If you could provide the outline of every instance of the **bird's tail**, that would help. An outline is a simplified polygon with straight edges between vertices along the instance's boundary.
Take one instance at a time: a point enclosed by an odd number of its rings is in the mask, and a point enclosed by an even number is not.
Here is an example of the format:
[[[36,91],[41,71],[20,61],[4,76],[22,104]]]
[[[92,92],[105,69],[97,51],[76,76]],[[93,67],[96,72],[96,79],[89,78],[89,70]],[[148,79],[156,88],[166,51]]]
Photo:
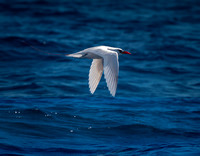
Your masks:
[[[83,55],[79,53],[74,53],[72,54],[68,54],[64,56],[70,57],[81,58]]]

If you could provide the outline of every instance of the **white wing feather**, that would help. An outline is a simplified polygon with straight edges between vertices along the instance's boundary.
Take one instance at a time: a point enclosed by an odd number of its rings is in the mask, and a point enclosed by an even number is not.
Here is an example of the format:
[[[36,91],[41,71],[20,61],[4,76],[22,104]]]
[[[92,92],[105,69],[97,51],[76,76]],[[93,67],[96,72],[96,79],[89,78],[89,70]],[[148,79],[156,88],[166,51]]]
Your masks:
[[[104,58],[104,76],[106,80],[107,86],[112,96],[115,96],[117,87],[118,79],[119,66],[118,59],[118,54],[112,53],[113,54],[106,55]]]
[[[103,71],[103,64],[102,59],[93,59],[93,61],[90,68],[89,77],[89,84],[90,92],[93,94],[95,91],[100,81]]]

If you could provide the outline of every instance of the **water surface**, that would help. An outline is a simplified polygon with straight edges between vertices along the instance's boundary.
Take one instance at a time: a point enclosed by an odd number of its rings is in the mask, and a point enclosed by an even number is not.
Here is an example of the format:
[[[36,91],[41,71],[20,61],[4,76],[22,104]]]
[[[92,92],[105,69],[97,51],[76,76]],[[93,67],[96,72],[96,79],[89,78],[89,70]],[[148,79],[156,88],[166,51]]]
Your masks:
[[[121,1],[98,1],[82,0],[68,1],[61,0],[55,1],[20,0],[16,1],[0,1],[1,12],[0,17],[0,128],[0,154],[27,155],[149,155],[200,155],[200,123],[200,72],[199,68],[200,64],[200,6],[199,1],[166,1],[162,0],[156,1],[131,1],[127,0]],[[79,51],[86,48],[100,45],[118,47],[131,52],[132,56],[122,55],[119,59],[120,66],[118,87],[116,97],[111,97],[103,77],[94,95],[90,94],[88,86],[88,76],[91,60],[68,58],[61,56],[52,55],[36,50],[32,46],[49,53],[56,53],[67,54]]]

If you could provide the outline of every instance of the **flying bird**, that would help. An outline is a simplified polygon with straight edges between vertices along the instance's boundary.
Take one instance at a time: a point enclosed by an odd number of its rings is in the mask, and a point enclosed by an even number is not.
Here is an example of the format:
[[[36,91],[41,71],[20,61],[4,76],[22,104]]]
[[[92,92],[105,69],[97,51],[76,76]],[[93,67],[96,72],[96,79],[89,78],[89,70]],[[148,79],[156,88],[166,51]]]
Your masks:
[[[90,69],[89,74],[89,86],[91,94],[93,94],[95,91],[100,81],[103,72],[104,70],[104,77],[106,80],[107,86],[109,90],[111,95],[114,97],[116,93],[118,80],[119,66],[118,58],[118,54],[132,54],[127,51],[125,51],[120,48],[111,47],[107,46],[98,46],[94,47],[88,48],[76,53],[66,55],[66,56],[71,57],[80,58],[84,58],[93,59]]]

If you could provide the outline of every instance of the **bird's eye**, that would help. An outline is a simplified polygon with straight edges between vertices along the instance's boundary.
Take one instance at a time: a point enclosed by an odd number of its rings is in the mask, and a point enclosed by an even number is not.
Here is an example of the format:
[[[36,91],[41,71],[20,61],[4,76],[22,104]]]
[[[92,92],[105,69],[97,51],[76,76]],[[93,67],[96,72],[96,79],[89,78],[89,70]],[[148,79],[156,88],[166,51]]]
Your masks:
[[[121,54],[123,52],[120,48],[119,51]]]

